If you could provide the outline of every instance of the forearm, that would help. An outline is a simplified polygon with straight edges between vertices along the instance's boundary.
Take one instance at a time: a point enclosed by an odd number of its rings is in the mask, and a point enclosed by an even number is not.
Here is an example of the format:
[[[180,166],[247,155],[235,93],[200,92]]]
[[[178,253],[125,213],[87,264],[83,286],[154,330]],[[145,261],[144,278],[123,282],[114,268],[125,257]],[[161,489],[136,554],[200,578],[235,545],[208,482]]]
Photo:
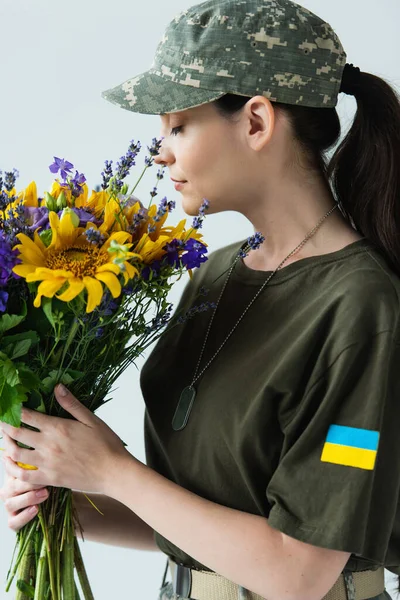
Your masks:
[[[160,551],[154,540],[154,530],[135,514],[125,505],[110,497],[100,494],[86,494],[103,514],[102,516],[90,503],[82,492],[73,491],[74,502],[83,531],[83,539],[109,545],[152,551]],[[79,525],[76,529],[77,536],[81,539]]]
[[[116,470],[108,491],[138,515],[162,535],[202,564],[250,590],[270,599],[291,597],[291,593],[282,595],[282,581],[287,581],[287,569],[289,565],[284,558],[285,549],[281,533],[269,526],[265,518],[236,510],[208,501],[175,484],[131,457],[131,461]],[[117,474],[123,472],[123,477]]]

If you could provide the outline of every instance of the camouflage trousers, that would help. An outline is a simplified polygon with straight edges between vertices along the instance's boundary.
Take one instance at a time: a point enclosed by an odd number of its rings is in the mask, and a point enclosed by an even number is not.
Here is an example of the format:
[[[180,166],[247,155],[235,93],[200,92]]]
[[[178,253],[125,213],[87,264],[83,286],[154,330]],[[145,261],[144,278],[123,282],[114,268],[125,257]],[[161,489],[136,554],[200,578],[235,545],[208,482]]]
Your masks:
[[[160,592],[158,600],[187,600],[175,594],[174,595],[172,583],[166,583],[160,590]],[[369,600],[391,600],[391,596],[385,590],[385,592],[375,597]],[[225,600],[222,597],[221,600]]]

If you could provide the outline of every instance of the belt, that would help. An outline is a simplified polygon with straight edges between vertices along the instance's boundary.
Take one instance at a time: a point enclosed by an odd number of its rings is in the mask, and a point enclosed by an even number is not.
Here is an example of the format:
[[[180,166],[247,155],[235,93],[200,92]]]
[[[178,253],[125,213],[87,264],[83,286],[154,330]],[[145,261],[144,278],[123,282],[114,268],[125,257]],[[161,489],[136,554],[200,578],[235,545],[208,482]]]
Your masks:
[[[178,595],[180,599],[199,600],[267,600],[259,595],[249,591],[213,571],[199,571],[176,563],[168,558],[167,565],[170,569],[172,577],[174,594]],[[354,572],[342,572],[334,585],[322,600],[368,600],[383,593],[385,589],[384,568],[379,566],[379,569]]]

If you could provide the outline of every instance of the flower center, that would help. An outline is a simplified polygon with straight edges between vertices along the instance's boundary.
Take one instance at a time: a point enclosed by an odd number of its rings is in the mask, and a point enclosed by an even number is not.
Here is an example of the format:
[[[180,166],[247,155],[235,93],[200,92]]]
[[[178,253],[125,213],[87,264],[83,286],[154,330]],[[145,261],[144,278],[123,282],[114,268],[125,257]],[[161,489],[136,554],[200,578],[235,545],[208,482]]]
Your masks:
[[[87,276],[94,276],[100,266],[107,263],[110,259],[108,253],[97,247],[74,247],[63,250],[50,252],[47,257],[46,262],[46,266],[52,270],[61,269],[69,271],[73,273],[75,277],[80,278]]]

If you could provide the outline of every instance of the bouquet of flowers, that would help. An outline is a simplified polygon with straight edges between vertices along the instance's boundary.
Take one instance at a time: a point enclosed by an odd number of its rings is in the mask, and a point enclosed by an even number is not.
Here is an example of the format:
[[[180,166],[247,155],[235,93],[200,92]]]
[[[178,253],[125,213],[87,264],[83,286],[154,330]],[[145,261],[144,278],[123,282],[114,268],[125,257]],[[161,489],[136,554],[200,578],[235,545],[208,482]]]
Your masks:
[[[175,204],[163,198],[159,205],[152,204],[164,167],[157,172],[157,183],[150,194],[149,206],[145,207],[133,194],[146,169],[152,166],[162,141],[154,138],[143,171],[131,191],[125,181],[141,147],[139,143],[131,142],[128,151],[113,168],[112,161],[106,161],[101,185],[89,195],[85,177],[68,161],[55,157],[50,169],[53,174],[59,174],[50,191],[38,198],[36,183],[17,193],[15,184],[18,173],[14,170],[0,175],[0,420],[16,427],[31,427],[21,422],[21,405],[57,417],[72,418],[55,400],[53,391],[56,383],[63,383],[93,412],[109,400],[108,395],[118,377],[159,337],[171,318],[172,306],[168,301],[168,293],[176,280],[205,261],[207,249],[199,232],[208,203],[206,199],[191,227],[186,229],[186,219],[173,226],[165,223]],[[17,599],[54,600],[76,600],[80,599],[77,578],[85,600],[93,598],[75,534],[79,522],[70,490],[51,487],[49,498],[40,506],[37,517],[18,532],[16,548],[7,578],[6,592],[16,577]],[[180,321],[214,305],[204,302]],[[19,464],[22,468],[35,469],[34,465]]]

